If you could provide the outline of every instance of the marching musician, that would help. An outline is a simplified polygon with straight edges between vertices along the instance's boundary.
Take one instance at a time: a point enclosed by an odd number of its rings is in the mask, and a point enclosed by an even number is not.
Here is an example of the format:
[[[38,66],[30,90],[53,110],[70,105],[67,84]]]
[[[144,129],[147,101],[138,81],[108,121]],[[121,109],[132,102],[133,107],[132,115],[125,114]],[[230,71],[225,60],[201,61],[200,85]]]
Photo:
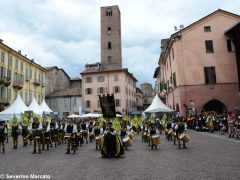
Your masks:
[[[179,120],[178,124],[176,124],[175,128],[177,132],[178,136],[178,137],[181,137],[179,136],[187,130],[187,126],[186,123],[184,123],[182,118],[179,118]],[[181,142],[180,138],[178,138],[178,147],[180,150],[181,146]],[[183,148],[186,148],[185,142],[183,140]]]
[[[4,121],[0,121],[0,149],[2,145],[2,153],[5,153],[5,134],[4,129],[5,131]]]
[[[151,123],[150,126],[149,131],[148,129],[150,137],[149,142],[149,146],[153,145],[153,143],[152,136],[156,134],[156,129],[154,123]]]
[[[28,139],[27,139],[29,135],[29,128],[27,123],[24,119],[21,124],[22,128],[21,126],[22,130],[22,132],[23,146],[27,146],[28,142]]]
[[[172,122],[173,136],[173,141],[175,146],[176,144],[176,140],[178,140],[178,134],[176,130],[176,126],[177,122],[176,124],[176,118],[175,121]]]
[[[96,122],[94,129],[94,131],[95,137],[99,136],[102,132],[100,127],[99,122]],[[97,144],[97,140],[96,142],[96,150],[101,149],[101,146]]]
[[[234,129],[235,131],[234,126],[235,121],[234,123],[235,119],[234,114],[233,115],[230,111],[228,118],[228,132],[229,136],[227,137],[232,138],[234,138],[234,132],[235,134]]]
[[[58,138],[58,125],[56,121],[52,119],[50,125],[50,130],[51,138],[51,142],[52,140],[55,144],[55,148],[57,146]],[[51,143],[51,148],[52,146],[52,142]]]
[[[167,122],[166,128],[166,132],[165,135],[166,133],[166,138],[168,141],[173,139],[172,138],[172,137],[170,133],[168,133],[169,131],[172,127],[172,123],[169,119]]]
[[[77,132],[77,128],[72,121],[73,120],[69,120],[69,121],[68,125],[65,125],[65,131],[68,136],[67,143],[67,152],[64,154],[70,154],[70,146],[72,146],[74,155],[76,151],[75,143],[74,140],[75,142],[75,137]]]
[[[12,131],[11,135],[13,139],[13,149],[17,149],[18,141],[19,132],[20,130],[19,125],[16,119],[15,121],[14,119],[12,127]]]
[[[43,151],[45,147],[44,147],[46,143],[47,145],[47,150],[49,150],[49,146],[51,143],[50,129],[50,125],[48,121],[47,121],[41,126],[43,126],[44,134],[44,144],[43,142],[42,147]]]
[[[33,118],[32,128],[30,129],[32,129],[34,144],[34,149],[32,154],[35,154],[36,152],[36,147],[38,143],[38,145],[39,154],[41,154],[41,146],[40,139],[42,135],[42,125],[38,120],[37,118]]]
[[[87,125],[85,121],[83,121],[82,125],[81,123],[81,128],[84,139],[85,137],[86,143],[87,145],[88,143],[88,132]]]

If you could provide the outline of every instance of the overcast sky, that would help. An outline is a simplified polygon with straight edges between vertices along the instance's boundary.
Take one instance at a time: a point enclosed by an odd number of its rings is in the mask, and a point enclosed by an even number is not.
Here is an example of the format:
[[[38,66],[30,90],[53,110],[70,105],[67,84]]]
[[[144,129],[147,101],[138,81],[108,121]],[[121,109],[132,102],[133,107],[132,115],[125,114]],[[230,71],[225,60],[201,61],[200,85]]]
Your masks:
[[[70,77],[80,76],[80,72],[84,70],[86,63],[91,63],[100,62],[100,7],[105,6],[118,5],[121,11],[122,45],[123,67],[128,69],[138,80],[138,86],[144,82],[148,82],[154,85],[153,73],[158,64],[158,60],[160,53],[160,42],[162,38],[167,38],[174,33],[174,26],[184,25],[185,27],[194,22],[218,9],[222,9],[240,15],[240,0],[134,0],[23,0],[0,0],[0,39],[4,39],[4,43],[16,50],[22,50],[22,54],[27,54],[29,58],[34,60],[44,67],[51,66],[57,66],[64,69]]]

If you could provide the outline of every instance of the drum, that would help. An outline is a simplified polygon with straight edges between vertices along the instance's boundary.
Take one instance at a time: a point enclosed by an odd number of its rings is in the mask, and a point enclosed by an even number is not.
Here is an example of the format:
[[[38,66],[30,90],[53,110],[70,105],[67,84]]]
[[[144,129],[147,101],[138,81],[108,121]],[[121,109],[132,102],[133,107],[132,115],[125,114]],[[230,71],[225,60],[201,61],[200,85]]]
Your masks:
[[[32,129],[32,132],[33,136],[41,136],[43,132],[42,130],[34,129]]]
[[[160,139],[159,135],[153,135],[152,138],[153,144],[156,145],[160,144]]]
[[[126,136],[128,137],[123,138],[123,142],[126,148],[127,147],[134,145],[133,144],[133,142],[130,137]]]
[[[65,139],[69,139],[71,136],[71,134],[70,133],[66,133],[64,136]]]
[[[132,139],[133,139],[134,135],[132,132],[127,135]]]
[[[101,146],[103,145],[104,135],[100,135],[95,138],[96,141],[96,145]]]
[[[179,139],[186,143],[188,143],[190,139],[190,136],[188,134],[184,133],[182,133],[179,137]]]
[[[165,135],[169,135],[168,134],[169,129],[165,129]]]
[[[173,131],[174,130],[170,129],[169,128],[168,135],[172,135]]]

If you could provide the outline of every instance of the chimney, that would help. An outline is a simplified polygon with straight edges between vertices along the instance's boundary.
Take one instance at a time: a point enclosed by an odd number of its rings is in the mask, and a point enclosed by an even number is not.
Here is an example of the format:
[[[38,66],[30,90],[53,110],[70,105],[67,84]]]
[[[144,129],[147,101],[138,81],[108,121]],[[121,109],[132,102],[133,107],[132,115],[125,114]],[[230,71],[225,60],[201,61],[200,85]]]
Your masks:
[[[3,41],[4,40],[0,39],[0,43],[3,43]]]
[[[25,57],[27,57],[27,54],[25,54]]]
[[[18,53],[21,54],[21,50],[18,50]]]

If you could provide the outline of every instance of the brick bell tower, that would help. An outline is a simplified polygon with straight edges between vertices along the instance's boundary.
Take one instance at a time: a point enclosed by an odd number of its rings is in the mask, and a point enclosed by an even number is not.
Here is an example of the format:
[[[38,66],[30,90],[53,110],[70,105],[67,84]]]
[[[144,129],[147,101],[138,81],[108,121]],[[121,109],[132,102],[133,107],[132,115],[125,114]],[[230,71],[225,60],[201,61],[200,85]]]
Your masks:
[[[101,7],[101,62],[106,69],[111,69],[122,68],[121,39],[121,14],[119,9],[117,5],[113,6]]]

